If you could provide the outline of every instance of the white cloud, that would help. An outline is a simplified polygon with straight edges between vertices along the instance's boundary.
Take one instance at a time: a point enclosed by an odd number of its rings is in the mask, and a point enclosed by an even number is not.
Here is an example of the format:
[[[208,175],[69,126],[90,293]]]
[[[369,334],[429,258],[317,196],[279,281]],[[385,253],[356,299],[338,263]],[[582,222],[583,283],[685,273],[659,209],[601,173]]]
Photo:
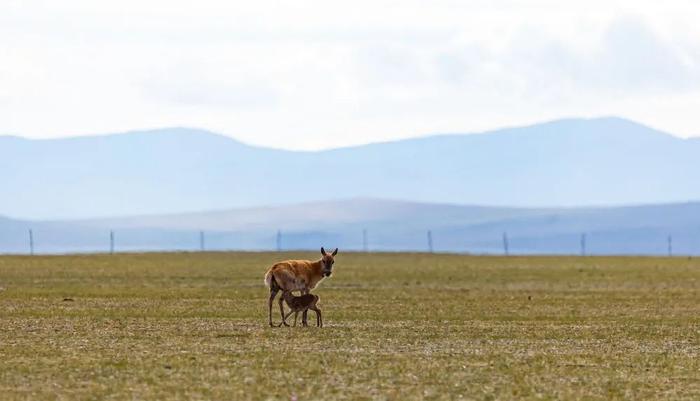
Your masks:
[[[107,2],[79,1],[51,2],[29,1],[2,2],[0,15],[0,132],[39,137],[107,132],[174,125],[198,126],[222,132],[251,143],[290,148],[321,148],[440,132],[466,132],[574,115],[620,114],[683,135],[698,135],[693,110],[700,107],[700,32],[693,18],[700,9],[694,2],[646,2],[608,1],[572,3],[549,1],[384,1],[330,2],[134,1]]]

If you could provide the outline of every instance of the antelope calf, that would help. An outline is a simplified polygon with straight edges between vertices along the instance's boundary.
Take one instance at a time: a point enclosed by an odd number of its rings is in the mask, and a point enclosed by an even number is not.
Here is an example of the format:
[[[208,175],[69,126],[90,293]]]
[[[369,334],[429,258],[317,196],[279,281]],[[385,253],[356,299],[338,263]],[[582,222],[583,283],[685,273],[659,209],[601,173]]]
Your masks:
[[[310,309],[316,313],[317,327],[323,327],[321,311],[318,305],[320,298],[318,295],[310,294],[306,294],[299,296],[295,296],[289,291],[283,291],[282,297],[290,309],[289,313],[283,317],[282,321],[278,327],[282,325],[289,326],[286,322],[287,317],[294,313],[294,326],[296,326],[297,318],[299,312],[305,312]],[[307,326],[307,322],[303,321],[303,326]]]
[[[317,286],[320,281],[327,277],[331,276],[334,263],[334,258],[338,252],[337,248],[332,252],[328,254],[322,246],[321,251],[322,256],[320,260],[314,262],[306,260],[290,260],[279,262],[268,269],[263,280],[270,290],[269,303],[269,325],[274,326],[272,320],[272,309],[273,301],[280,290],[284,292],[299,291],[303,294],[307,294]],[[284,320],[283,299],[280,296],[279,301],[280,313]],[[306,311],[304,311],[302,319],[306,324]]]

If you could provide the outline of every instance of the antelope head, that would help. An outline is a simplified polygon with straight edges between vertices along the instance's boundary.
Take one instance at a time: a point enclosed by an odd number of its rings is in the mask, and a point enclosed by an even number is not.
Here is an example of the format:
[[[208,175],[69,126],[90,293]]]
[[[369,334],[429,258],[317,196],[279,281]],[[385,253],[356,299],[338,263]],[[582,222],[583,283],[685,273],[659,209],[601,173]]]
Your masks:
[[[322,246],[321,251],[322,257],[321,261],[322,267],[322,273],[324,277],[329,277],[332,273],[332,269],[334,262],[334,257],[338,252],[337,247],[332,253],[328,254]]]

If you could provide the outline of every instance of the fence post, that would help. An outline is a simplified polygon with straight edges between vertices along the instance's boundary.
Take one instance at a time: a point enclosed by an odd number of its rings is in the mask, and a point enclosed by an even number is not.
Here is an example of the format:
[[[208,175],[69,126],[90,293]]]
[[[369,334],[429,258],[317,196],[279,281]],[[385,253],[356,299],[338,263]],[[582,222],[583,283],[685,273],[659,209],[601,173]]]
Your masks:
[[[509,244],[507,232],[503,232],[503,242],[504,254],[505,256],[509,256]]]
[[[581,256],[586,256],[586,235],[587,234],[583,233],[581,235]]]
[[[368,244],[367,229],[363,229],[362,236],[363,234],[363,252],[368,252]]]
[[[33,230],[31,229],[28,230],[29,240],[29,245],[30,255],[34,256],[34,245]]]
[[[433,253],[434,249],[433,248],[433,241],[432,232],[433,231],[429,230],[427,232],[427,237],[428,247],[429,253]]]
[[[281,252],[281,243],[282,235],[280,230],[277,231],[276,242],[276,246],[277,252]]]
[[[673,256],[672,240],[672,236],[670,234],[667,239],[668,247],[668,256],[671,257]]]
[[[110,230],[110,254],[114,254],[114,231],[112,230]]]

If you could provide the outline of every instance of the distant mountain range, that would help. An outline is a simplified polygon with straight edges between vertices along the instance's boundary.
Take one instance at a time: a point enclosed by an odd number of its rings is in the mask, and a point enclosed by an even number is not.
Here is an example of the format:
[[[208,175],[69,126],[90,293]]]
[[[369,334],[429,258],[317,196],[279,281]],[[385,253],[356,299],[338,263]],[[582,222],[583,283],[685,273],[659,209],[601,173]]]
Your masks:
[[[387,251],[429,251],[428,230],[431,234],[434,252],[504,253],[504,233],[511,254],[580,254],[584,240],[586,254],[668,254],[669,236],[674,255],[700,255],[700,203],[687,203],[601,208],[515,208],[468,206],[393,201],[373,199],[354,199],[340,201],[315,202],[275,207],[240,208],[221,211],[114,218],[53,221],[28,221],[0,218],[0,253],[25,253],[29,251],[28,230],[32,229],[36,253],[105,252],[110,248],[109,231],[114,230],[115,251],[157,250],[176,250],[195,251],[200,249],[200,231],[203,231],[204,247],[208,250],[276,250],[278,245],[283,249],[305,249],[316,251],[320,246],[337,247],[344,251],[365,249]]]
[[[37,253],[108,252],[110,231],[114,232],[115,250],[199,250],[203,238],[205,250],[317,249],[321,245],[349,250],[401,250],[428,251],[428,231],[436,252],[503,253],[506,242],[510,253],[578,254],[584,249],[589,254],[667,254],[671,245],[674,254],[700,254],[700,203],[686,202],[700,197],[700,139],[681,139],[620,118],[589,119],[573,119],[470,135],[444,135],[316,152],[297,152],[254,147],[205,131],[179,128],[101,136],[46,140],[0,137],[0,216],[0,242],[0,253],[27,253],[30,228]],[[600,207],[617,204],[649,204],[645,206]],[[181,213],[187,210],[204,210],[197,213]]]
[[[316,152],[296,152],[248,146],[230,138],[201,130],[178,128],[110,135],[49,140],[31,140],[14,137],[0,137],[0,215],[29,219],[70,219],[94,217],[175,213],[188,210],[210,210],[358,198],[404,199],[419,202],[525,207],[613,205],[676,202],[700,199],[700,140],[678,138],[621,118],[572,119],[470,135],[444,135]],[[274,209],[254,208],[248,213],[265,213]]]

